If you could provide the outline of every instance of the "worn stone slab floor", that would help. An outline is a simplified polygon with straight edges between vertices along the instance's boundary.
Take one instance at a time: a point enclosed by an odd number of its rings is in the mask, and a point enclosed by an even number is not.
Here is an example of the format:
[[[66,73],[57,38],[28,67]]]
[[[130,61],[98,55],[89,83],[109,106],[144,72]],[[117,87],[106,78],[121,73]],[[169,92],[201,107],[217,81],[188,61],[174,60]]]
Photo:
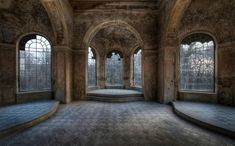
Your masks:
[[[84,101],[80,102],[77,102],[66,105],[61,105],[57,113],[51,118],[43,123],[31,128],[0,140],[0,145],[3,146],[60,146],[137,146],[231,146],[235,145],[235,140],[229,138],[203,129],[181,119],[174,114],[171,107],[167,105],[164,105],[152,102],[141,102],[119,103],[93,102],[94,101]]]

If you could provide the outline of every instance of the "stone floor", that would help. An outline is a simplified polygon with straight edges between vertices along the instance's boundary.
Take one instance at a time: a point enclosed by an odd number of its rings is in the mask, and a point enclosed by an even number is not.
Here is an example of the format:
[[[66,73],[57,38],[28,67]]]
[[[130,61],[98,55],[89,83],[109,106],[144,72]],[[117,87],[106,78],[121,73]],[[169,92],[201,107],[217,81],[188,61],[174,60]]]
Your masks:
[[[235,132],[235,108],[233,107],[224,106],[215,104],[204,103],[188,102],[174,102],[174,105],[176,109],[182,113],[186,114],[188,116],[203,122],[206,123],[207,123],[213,126],[220,127],[229,131],[234,132]]]
[[[87,93],[91,94],[95,94],[110,95],[129,95],[138,94],[142,94],[142,92],[134,90],[122,89],[100,89],[96,90],[92,90]]]
[[[57,104],[59,103],[55,101],[46,100],[48,101],[43,101],[28,103],[15,105],[3,107],[0,108],[0,132],[28,122],[38,118],[50,112],[51,112],[56,103]]]
[[[150,102],[113,103],[94,102],[88,101],[83,101],[60,106],[59,111],[51,118],[43,123],[19,133],[10,136],[4,139],[0,140],[0,145],[3,146],[69,146],[159,146],[235,146],[235,141],[229,138],[203,129],[196,126],[177,117],[173,112],[171,106]]]

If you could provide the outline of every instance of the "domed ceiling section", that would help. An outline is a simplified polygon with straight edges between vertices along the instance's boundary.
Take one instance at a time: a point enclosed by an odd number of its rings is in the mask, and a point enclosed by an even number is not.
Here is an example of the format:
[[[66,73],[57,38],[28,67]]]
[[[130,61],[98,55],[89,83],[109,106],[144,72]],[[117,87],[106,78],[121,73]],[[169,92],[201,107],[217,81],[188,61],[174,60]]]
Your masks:
[[[136,37],[134,33],[133,33],[123,26],[110,26],[100,30],[94,37],[91,42],[91,46],[102,51],[102,50],[104,51],[119,50],[123,52],[127,52],[129,51],[138,45],[141,42],[137,42],[139,41]]]
[[[13,43],[18,36],[29,32],[41,32],[48,36],[49,37],[53,36],[53,30],[51,26],[50,20],[45,10],[40,1],[41,0],[0,0],[0,41],[4,43]]]

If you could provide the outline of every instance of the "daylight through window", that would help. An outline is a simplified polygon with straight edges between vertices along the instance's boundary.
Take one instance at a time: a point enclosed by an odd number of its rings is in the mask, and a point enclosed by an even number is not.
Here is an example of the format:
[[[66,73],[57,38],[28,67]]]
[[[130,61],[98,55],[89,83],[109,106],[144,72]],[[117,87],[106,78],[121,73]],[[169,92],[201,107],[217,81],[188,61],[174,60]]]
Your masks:
[[[20,43],[19,50],[19,91],[24,92],[30,91],[51,90],[51,46],[48,40],[42,36],[38,35],[30,35],[23,38]]]
[[[213,92],[215,87],[214,83],[215,67],[215,44],[213,40],[210,36],[203,34],[195,34],[193,35],[188,37],[184,40],[183,41],[180,48],[180,89],[183,90],[196,91],[200,91]]]
[[[121,53],[116,51],[114,51],[112,52],[107,55],[106,64],[106,71],[107,81],[107,85],[123,85],[123,57]]]
[[[141,49],[137,49],[134,54],[134,86],[142,86],[142,70],[141,72],[142,68],[142,63],[141,59],[142,57],[142,53]]]
[[[93,49],[89,47],[88,50],[88,86],[95,86],[97,85],[96,72],[96,55],[94,49]]]

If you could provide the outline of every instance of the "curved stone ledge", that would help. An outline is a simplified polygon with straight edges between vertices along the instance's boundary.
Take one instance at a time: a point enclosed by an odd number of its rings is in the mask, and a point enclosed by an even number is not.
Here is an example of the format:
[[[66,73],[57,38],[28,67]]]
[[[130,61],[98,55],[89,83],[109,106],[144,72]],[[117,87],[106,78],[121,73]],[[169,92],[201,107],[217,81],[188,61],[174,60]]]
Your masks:
[[[214,104],[197,103],[191,102],[172,102],[172,105],[175,113],[179,116],[197,125],[210,130],[223,134],[232,138],[235,138],[235,126],[234,128],[235,121],[234,123],[235,117],[235,108],[222,106]],[[211,113],[215,114],[216,111],[218,113],[216,114],[221,114],[223,113],[225,115],[217,116],[210,116]],[[224,119],[223,116],[227,118],[229,119]],[[215,108],[216,110],[215,112],[214,110]],[[195,106],[199,105],[198,106],[198,107]]]
[[[3,107],[0,108],[0,139],[14,133],[18,132],[22,130],[33,126],[40,123],[49,118],[56,112],[59,106],[59,102],[58,101],[54,101],[48,100],[50,101],[44,101],[34,102],[22,104],[14,105]]]

